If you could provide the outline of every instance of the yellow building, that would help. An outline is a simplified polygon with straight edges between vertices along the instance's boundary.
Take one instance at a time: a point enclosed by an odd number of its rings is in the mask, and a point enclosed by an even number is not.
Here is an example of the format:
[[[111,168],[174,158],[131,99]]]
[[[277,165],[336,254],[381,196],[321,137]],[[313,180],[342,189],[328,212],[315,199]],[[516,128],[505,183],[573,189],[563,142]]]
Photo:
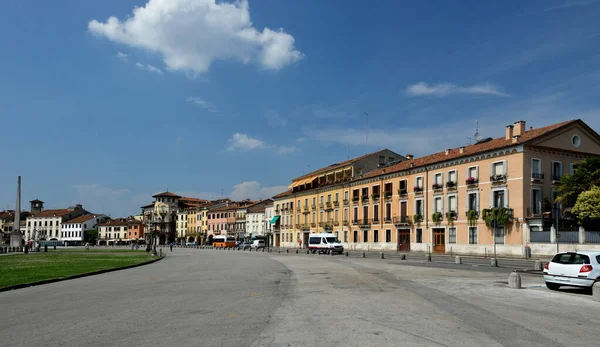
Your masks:
[[[498,254],[521,256],[525,254],[525,247],[530,246],[534,253],[552,253],[557,247],[552,244],[557,238],[555,229],[547,245],[532,242],[532,234],[539,235],[546,230],[560,211],[560,206],[555,206],[554,211],[547,211],[548,203],[555,200],[555,185],[562,175],[572,172],[574,164],[586,158],[600,155],[600,136],[579,119],[535,129],[527,129],[525,121],[516,122],[506,127],[504,137],[483,139],[472,145],[449,149],[419,158],[397,156],[391,164],[386,160],[374,170],[356,167],[363,157],[321,169],[293,180],[290,190],[274,197],[275,214],[280,216],[281,244],[285,247],[298,247],[298,238],[305,246],[309,233],[329,231],[335,233],[347,249],[376,249],[428,251],[442,253],[491,254],[495,243]],[[506,221],[494,229],[485,222],[492,214]],[[580,237],[578,249],[597,246],[582,244]],[[378,152],[367,156],[371,161],[373,156],[380,158]]]

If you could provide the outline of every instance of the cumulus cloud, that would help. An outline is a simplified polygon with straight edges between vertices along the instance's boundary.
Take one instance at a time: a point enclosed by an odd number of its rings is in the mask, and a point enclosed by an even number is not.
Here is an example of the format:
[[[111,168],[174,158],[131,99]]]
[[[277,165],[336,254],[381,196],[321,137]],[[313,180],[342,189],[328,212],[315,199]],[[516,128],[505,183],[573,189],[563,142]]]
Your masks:
[[[93,20],[88,23],[88,31],[128,46],[145,49],[160,54],[169,70],[189,72],[196,74],[208,71],[213,61],[234,59],[243,62],[256,61],[266,69],[280,69],[303,58],[303,54],[294,48],[295,38],[281,29],[265,28],[261,31],[254,27],[250,17],[248,0],[241,0],[231,3],[213,0],[149,0],[143,7],[135,7],[131,15],[122,20],[111,15],[105,22]]]
[[[160,69],[153,66],[149,64],[145,64],[145,65],[139,62],[138,62],[134,65],[137,67],[143,70],[145,70],[159,74],[163,75],[163,71]]]
[[[128,59],[128,54],[126,54],[122,52],[118,52],[116,55],[116,57],[122,61],[126,62]]]
[[[252,138],[245,134],[235,133],[229,141],[230,145],[228,148],[229,151],[233,151],[239,149],[244,151],[256,149],[265,148],[266,146],[264,141],[258,139]]]
[[[278,186],[266,187],[262,186],[259,182],[255,181],[247,181],[233,186],[233,190],[230,196],[231,200],[242,200],[248,198],[253,200],[264,199],[269,198],[286,190],[287,190],[287,186]]]
[[[489,83],[469,86],[459,86],[454,84],[448,83],[429,84],[425,82],[421,82],[408,86],[405,91],[405,94],[409,96],[445,96],[453,94],[491,95],[505,97],[509,95],[501,91],[495,86]]]
[[[217,108],[214,105],[200,97],[187,97],[186,101],[196,105],[210,112],[217,112]]]

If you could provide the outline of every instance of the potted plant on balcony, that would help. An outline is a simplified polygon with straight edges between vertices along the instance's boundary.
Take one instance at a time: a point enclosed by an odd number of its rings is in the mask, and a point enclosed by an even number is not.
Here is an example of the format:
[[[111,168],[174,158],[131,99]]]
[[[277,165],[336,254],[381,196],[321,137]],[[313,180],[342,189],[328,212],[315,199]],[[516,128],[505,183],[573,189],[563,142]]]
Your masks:
[[[449,188],[455,188],[456,186],[456,182],[452,181],[448,181],[447,183],[446,181],[446,187]]]
[[[466,184],[469,185],[473,185],[477,183],[477,178],[471,176],[466,179]]]
[[[371,199],[373,200],[375,200],[379,199],[379,194],[374,193],[371,195]]]
[[[384,198],[387,199],[391,198],[392,196],[392,192],[388,191],[385,191],[384,194]]]
[[[421,187],[417,185],[414,186],[414,191],[415,193],[420,192],[422,191],[422,187]]]
[[[416,224],[420,223],[422,219],[422,217],[419,213],[413,215],[413,222]]]
[[[435,190],[439,190],[443,188],[442,184],[438,183],[433,183],[432,185],[432,189]]]
[[[500,208],[496,208],[486,209],[482,210],[482,218],[486,223],[489,228],[492,224],[492,221],[496,221],[496,225],[504,225],[510,220],[510,216],[507,209],[503,207],[498,207]]]
[[[405,189],[399,188],[398,191],[398,195],[401,196],[402,196],[407,194],[407,189]]]
[[[468,210],[466,214],[467,218],[468,221],[470,225],[474,225],[474,224],[478,217],[478,214],[476,210]]]
[[[437,224],[439,224],[441,222],[442,218],[442,213],[440,212],[436,212],[432,214],[432,221]]]
[[[455,220],[457,219],[457,215],[455,211],[450,211],[446,213],[446,218],[450,221]]]
[[[352,199],[352,201],[356,203],[357,202],[359,201],[359,196],[353,196]]]
[[[362,197],[362,201],[365,202],[367,202],[369,199],[368,195],[363,195]]]
[[[494,182],[495,181],[504,181],[506,179],[506,175],[502,174],[497,174],[490,177],[490,180]]]

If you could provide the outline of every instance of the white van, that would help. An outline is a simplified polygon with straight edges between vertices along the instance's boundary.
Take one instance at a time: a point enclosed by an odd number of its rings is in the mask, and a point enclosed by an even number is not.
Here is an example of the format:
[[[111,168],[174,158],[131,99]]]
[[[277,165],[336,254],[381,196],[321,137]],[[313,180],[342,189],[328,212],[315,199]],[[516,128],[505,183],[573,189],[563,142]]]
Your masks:
[[[342,244],[337,239],[336,235],[332,233],[316,233],[309,235],[308,248],[313,253],[317,252],[330,254],[331,253],[337,253],[342,254],[344,251]]]
[[[266,244],[264,239],[257,239],[252,241],[251,248],[255,248],[256,249],[260,248],[264,248]]]

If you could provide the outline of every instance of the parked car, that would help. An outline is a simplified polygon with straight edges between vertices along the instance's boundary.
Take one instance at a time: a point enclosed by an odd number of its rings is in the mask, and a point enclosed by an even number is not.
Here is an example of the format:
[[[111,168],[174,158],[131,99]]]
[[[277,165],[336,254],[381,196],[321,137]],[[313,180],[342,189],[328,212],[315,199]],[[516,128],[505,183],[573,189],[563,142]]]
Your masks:
[[[265,240],[259,239],[252,241],[251,247],[256,249],[263,248],[266,246]]]
[[[248,241],[243,242],[238,244],[238,248],[244,249],[244,250],[248,248],[251,248],[252,247],[252,243]]]
[[[562,286],[571,286],[591,288],[595,282],[600,280],[600,251],[580,251],[578,252],[563,252],[557,253],[549,263],[545,264],[543,272],[546,285],[550,290],[557,290]]]

